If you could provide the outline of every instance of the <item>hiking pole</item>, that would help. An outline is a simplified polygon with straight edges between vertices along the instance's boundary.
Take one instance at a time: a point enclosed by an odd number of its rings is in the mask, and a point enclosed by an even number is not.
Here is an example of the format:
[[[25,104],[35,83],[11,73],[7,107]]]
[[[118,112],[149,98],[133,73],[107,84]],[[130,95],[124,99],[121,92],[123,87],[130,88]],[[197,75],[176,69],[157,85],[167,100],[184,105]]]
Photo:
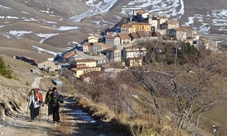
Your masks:
[[[63,120],[63,125],[64,123],[64,111],[62,107]]]
[[[39,120],[40,122],[41,110],[41,105],[39,108]]]
[[[27,112],[28,118],[27,118],[29,122],[29,115],[28,111],[29,107],[27,107]]]

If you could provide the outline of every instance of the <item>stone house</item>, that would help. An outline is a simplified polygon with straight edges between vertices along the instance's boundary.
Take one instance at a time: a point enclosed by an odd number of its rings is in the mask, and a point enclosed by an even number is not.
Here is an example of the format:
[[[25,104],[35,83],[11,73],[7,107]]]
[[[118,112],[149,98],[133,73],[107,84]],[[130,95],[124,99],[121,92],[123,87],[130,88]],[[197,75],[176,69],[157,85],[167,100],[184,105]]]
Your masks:
[[[76,68],[81,67],[96,67],[97,65],[96,60],[94,59],[76,59],[70,62],[70,66],[71,68],[74,67]]]
[[[141,58],[144,57],[147,53],[147,51],[145,47],[137,46],[134,46],[130,47],[124,47],[122,53],[123,59],[126,60],[128,58],[132,58],[137,57],[135,58],[139,57]]]
[[[88,73],[92,71],[101,71],[101,67],[97,67],[97,63],[95,59],[79,59],[77,60],[73,60],[70,64],[70,66],[71,70],[76,77],[80,78],[83,74]]]
[[[117,49],[112,49],[114,48],[106,50],[106,54],[107,60],[115,62],[120,62],[122,60],[121,55],[122,57],[121,52],[121,50]]]
[[[96,60],[96,64],[99,65],[101,65],[107,63],[108,61],[107,57],[103,55],[99,56],[97,58],[97,56],[93,58]]]
[[[177,28],[168,30],[168,31],[170,35],[171,36],[175,37],[177,40],[182,41],[183,41],[189,38],[192,38],[193,34],[193,33],[192,29],[188,26],[184,26]]]
[[[180,26],[180,24],[178,20],[169,19],[166,23],[168,24],[168,28],[166,29],[172,29],[181,27]]]
[[[43,61],[45,62],[41,62],[37,64],[38,68],[43,70],[50,71],[56,71],[62,68],[61,67],[60,65],[54,65],[56,64],[52,61]]]
[[[123,24],[121,27],[121,33],[125,33],[130,34],[128,33],[136,32],[136,28],[134,27],[130,24]]]
[[[131,67],[141,67],[142,65],[142,58],[138,58],[134,57],[132,58],[127,58],[125,64],[126,66]]]
[[[135,30],[138,31],[145,31],[150,32],[151,30],[151,25],[147,23],[142,22],[138,22],[136,23],[132,23],[132,27],[135,27]]]
[[[168,22],[168,18],[167,17],[163,15],[159,15],[157,18],[158,23],[157,24],[159,25],[157,25],[160,30],[160,25],[166,22]]]
[[[88,42],[84,42],[83,47],[83,52],[88,53],[93,51],[93,48],[92,50],[93,46],[94,45],[92,45]]]
[[[81,76],[87,73],[94,71],[101,71],[101,67],[80,67],[78,68],[71,68],[72,73],[73,71],[73,76],[74,74],[77,78],[81,78]]]
[[[112,47],[116,47],[120,45],[120,38],[118,36],[112,35],[107,35],[105,38],[105,44],[106,44]]]
[[[129,35],[127,34],[129,33],[122,33],[118,34],[118,35],[120,39],[120,43],[123,44],[127,44],[131,43],[131,39]]]
[[[94,42],[96,43],[93,43],[92,51],[98,53],[99,52],[100,53],[105,50],[111,48],[111,47],[104,43],[98,42]]]
[[[148,20],[147,21],[149,25],[150,23],[151,27],[151,31],[153,31],[153,32],[158,28],[158,24],[157,15],[156,15],[153,13],[149,13],[148,16]]]

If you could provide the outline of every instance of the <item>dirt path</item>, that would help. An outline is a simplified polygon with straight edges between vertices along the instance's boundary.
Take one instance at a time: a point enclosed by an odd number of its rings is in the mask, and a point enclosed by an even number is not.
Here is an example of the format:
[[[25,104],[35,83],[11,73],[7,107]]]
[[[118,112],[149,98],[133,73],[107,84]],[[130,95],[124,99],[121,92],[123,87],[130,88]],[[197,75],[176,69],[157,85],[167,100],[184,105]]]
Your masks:
[[[83,112],[80,108],[75,105],[75,101],[72,95],[64,98],[64,103],[60,105],[60,118],[61,122],[57,124],[52,123],[52,116],[47,116],[47,104],[40,108],[40,115],[36,118],[34,122],[30,122],[30,113],[28,108],[23,110],[23,112],[18,114],[11,117],[7,117],[5,121],[0,123],[0,136],[121,136],[121,134],[118,134],[112,130],[112,126],[108,123],[103,122],[99,120],[93,120],[88,114]],[[37,76],[31,86],[34,88],[39,86],[42,78]],[[43,95],[47,92],[42,91],[42,93]]]

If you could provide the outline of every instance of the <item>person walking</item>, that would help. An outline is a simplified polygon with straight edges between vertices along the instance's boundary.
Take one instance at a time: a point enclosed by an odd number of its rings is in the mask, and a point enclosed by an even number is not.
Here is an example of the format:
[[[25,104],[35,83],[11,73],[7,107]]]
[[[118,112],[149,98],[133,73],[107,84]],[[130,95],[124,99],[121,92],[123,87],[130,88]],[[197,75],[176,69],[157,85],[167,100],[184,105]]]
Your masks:
[[[35,98],[38,98],[37,108],[36,106],[35,111],[35,117],[39,116],[40,110],[40,106],[42,103],[42,94],[40,93],[38,88],[36,88],[34,89],[35,93]]]
[[[34,121],[36,116],[36,113],[35,108],[37,108],[39,104],[38,105],[39,101],[39,100],[35,95],[33,88],[29,93],[28,100],[27,98],[28,102],[28,108],[30,109],[30,113],[31,121]]]
[[[60,95],[60,94],[56,87],[53,87],[52,91],[54,92],[55,90],[56,92],[57,97],[61,96]]]
[[[59,96],[57,96],[57,90],[55,89],[52,94],[50,101],[50,105],[53,113],[53,123],[59,123],[60,122],[59,109],[59,102],[62,103],[64,102],[62,98]]]
[[[49,115],[53,114],[52,113],[52,110],[50,102],[51,101],[52,93],[53,93],[52,89],[49,89],[46,94],[45,97],[45,104],[47,104],[48,108],[48,114],[47,112],[48,118],[48,122],[49,120]]]

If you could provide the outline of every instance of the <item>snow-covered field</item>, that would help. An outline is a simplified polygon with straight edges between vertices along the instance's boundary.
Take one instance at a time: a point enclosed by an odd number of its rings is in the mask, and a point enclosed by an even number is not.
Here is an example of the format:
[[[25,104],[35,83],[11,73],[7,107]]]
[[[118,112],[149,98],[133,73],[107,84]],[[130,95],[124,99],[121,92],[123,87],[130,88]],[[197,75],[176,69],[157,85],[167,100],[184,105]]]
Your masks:
[[[34,35],[39,37],[39,43],[45,43],[46,39],[52,38],[65,32],[75,30],[79,32],[86,30],[89,34],[93,34],[97,32],[97,30],[95,30],[91,27],[83,27],[83,23],[87,23],[98,28],[99,32],[101,31],[101,28],[112,26],[117,22],[123,17],[130,15],[132,15],[132,11],[135,9],[143,9],[148,12],[153,13],[164,15],[170,18],[179,19],[182,25],[190,26],[202,34],[208,34],[212,31],[227,32],[227,9],[216,9],[205,11],[207,13],[199,13],[189,14],[187,10],[186,0],[121,0],[82,0],[83,4],[89,7],[89,9],[81,14],[76,14],[70,17],[68,21],[73,21],[77,23],[81,21],[80,25],[65,25],[63,20],[61,16],[55,14],[56,12],[51,8],[41,8],[36,10],[39,14],[43,14],[49,17],[44,19],[32,14],[25,9],[21,9],[20,14],[4,14],[4,12],[0,12],[0,30],[2,30],[2,36],[9,39],[24,37],[28,35]],[[34,29],[31,30],[26,28],[20,29],[20,27],[14,27],[10,30],[3,30],[7,29],[7,25],[12,22],[18,22],[33,23],[40,24],[40,21],[45,27],[47,26],[53,30],[52,32],[39,32]],[[5,5],[0,2],[0,10],[9,12],[15,9],[9,5]],[[76,39],[70,39],[68,42],[74,41]],[[85,39],[81,39],[81,41],[76,41],[79,43]],[[116,7],[119,9],[114,9]],[[112,12],[113,8],[114,12]]]
[[[191,27],[199,32],[203,33],[208,34],[211,28],[211,26],[215,26],[217,30],[222,31],[227,31],[227,8],[225,9],[220,9],[209,11],[208,10],[206,15],[199,14],[194,14],[193,16],[185,14],[185,4],[184,0],[131,0],[130,2],[125,5],[122,6],[121,9],[122,16],[127,15],[132,15],[132,11],[135,9],[143,9],[146,11],[151,13],[162,14],[175,19],[180,19],[180,21],[183,15],[184,16],[188,18],[188,21],[181,21],[182,24],[183,25],[191,26]],[[84,2],[84,3],[91,7],[88,11],[82,14],[72,16],[70,19],[79,22],[86,18],[96,15],[104,13],[107,13],[114,5],[115,4],[121,2],[121,0],[103,0],[105,1],[97,0],[88,0]],[[102,20],[94,20],[96,21],[91,22],[97,25],[101,25]],[[116,20],[120,20],[121,18],[122,17],[116,16]],[[197,22],[197,24],[196,25],[193,23]]]

